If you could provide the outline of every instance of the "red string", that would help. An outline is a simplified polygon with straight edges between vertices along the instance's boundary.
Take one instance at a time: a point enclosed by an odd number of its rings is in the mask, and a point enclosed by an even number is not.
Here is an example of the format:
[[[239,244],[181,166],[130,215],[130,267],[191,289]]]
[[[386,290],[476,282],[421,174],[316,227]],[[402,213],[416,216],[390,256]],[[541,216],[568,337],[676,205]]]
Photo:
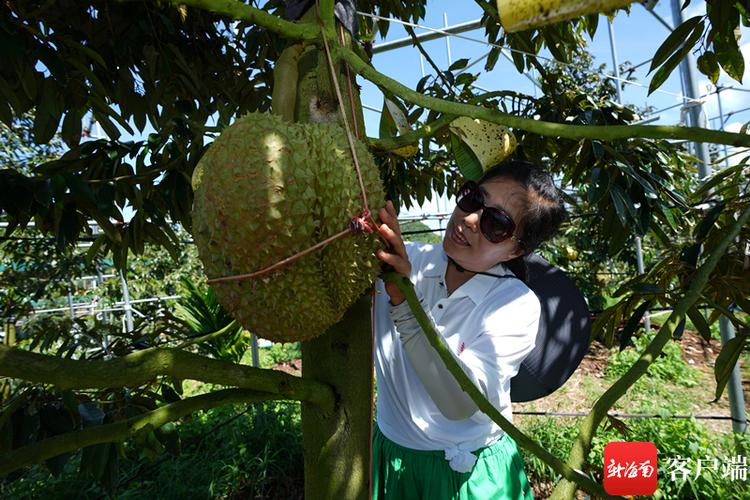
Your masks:
[[[207,280],[208,283],[215,283],[240,280],[252,278],[266,274],[286,265],[334,241],[350,234],[360,235],[365,232],[372,233],[375,231],[367,220],[367,216],[370,216],[369,211],[353,218],[350,222],[348,228],[308,248],[267,267],[257,271],[250,273],[238,275],[233,275],[217,278]]]

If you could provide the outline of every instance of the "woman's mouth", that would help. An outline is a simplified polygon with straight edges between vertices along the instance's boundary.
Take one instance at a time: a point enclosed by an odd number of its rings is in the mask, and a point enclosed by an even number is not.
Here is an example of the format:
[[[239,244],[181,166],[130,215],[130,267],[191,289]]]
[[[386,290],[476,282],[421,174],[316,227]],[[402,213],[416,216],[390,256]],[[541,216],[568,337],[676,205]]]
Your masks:
[[[452,241],[458,245],[463,246],[471,246],[466,238],[461,234],[456,225],[453,225],[451,229],[451,234],[450,236]]]

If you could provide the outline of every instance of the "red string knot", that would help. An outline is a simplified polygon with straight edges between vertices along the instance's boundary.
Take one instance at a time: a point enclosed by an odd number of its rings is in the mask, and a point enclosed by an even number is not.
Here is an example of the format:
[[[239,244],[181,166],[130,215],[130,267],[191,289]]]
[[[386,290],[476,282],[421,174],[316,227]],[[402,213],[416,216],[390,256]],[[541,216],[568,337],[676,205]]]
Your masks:
[[[365,210],[359,215],[352,218],[349,223],[349,228],[352,234],[356,235],[360,235],[364,233],[364,232],[373,233],[374,229],[368,220],[371,219],[370,210]]]

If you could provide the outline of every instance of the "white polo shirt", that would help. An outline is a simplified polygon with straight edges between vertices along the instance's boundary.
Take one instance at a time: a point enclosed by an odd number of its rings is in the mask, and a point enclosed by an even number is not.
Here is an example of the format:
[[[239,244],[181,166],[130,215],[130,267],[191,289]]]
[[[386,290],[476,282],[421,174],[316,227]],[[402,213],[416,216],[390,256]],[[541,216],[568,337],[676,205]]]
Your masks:
[[[449,296],[445,284],[445,273],[448,261],[441,245],[407,242],[406,247],[412,267],[411,280],[445,343],[486,391],[487,399],[511,422],[510,379],[517,374],[522,361],[534,347],[540,313],[540,304],[535,294],[519,279],[504,279],[483,275],[475,275]],[[420,450],[445,450],[447,458],[458,453],[465,454],[493,443],[502,436],[503,430],[479,410],[466,420],[450,420],[441,413],[425,389],[402,346],[398,331],[391,317],[389,299],[382,281],[378,279],[374,313],[375,331],[375,363],[377,382],[377,423],[382,433],[390,440],[404,447]],[[503,275],[512,273],[500,263],[487,272]]]

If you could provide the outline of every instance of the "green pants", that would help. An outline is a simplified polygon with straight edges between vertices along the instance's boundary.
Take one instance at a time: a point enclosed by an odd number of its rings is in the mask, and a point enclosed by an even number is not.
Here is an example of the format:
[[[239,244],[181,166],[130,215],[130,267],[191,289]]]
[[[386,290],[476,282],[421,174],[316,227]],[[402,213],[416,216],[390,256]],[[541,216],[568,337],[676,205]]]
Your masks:
[[[451,469],[443,451],[428,451],[414,450],[400,446],[386,438],[375,426],[373,438],[373,500],[520,500],[534,500],[524,469],[523,460],[514,441],[505,434],[494,444],[476,451],[478,459],[471,472],[460,473]]]

